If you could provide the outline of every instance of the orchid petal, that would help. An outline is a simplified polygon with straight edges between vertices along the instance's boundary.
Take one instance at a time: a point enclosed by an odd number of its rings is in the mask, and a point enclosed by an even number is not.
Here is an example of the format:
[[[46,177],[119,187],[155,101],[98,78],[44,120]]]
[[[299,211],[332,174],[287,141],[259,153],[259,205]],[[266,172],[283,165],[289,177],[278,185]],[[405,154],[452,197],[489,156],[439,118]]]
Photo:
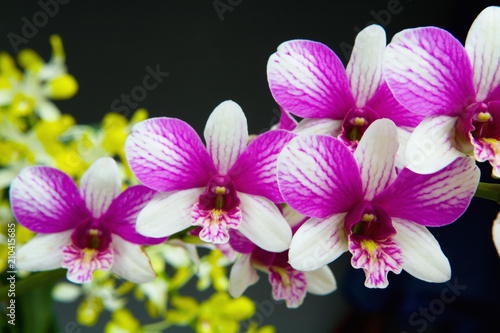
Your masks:
[[[139,234],[136,230],[136,221],[138,216],[141,211],[153,198],[158,192],[155,191],[145,186],[137,185],[128,188],[117,197],[112,203],[103,219],[108,223],[113,233],[118,235],[127,241],[135,244],[144,245],[155,245],[161,243],[167,239],[165,238],[155,238],[145,237]]]
[[[62,251],[64,246],[70,242],[70,237],[73,230],[68,230],[59,233],[43,234],[38,234],[20,248],[17,254],[16,268],[28,271],[40,271],[57,269],[61,267],[63,260],[63,255]]]
[[[398,101],[411,111],[424,115],[444,115],[455,116],[466,106],[472,102],[471,98],[475,95],[472,83],[472,70],[470,62],[464,48],[458,40],[445,30],[433,27],[422,27],[424,28],[408,29],[396,34],[387,48],[384,55],[384,74],[390,88]]]
[[[276,52],[268,59],[267,72],[270,89],[277,103],[291,113],[304,118],[323,118],[342,119],[347,111],[354,105],[354,100],[350,91],[347,76],[342,63],[335,53],[325,45],[320,43],[306,40],[293,40],[281,44]]]
[[[13,213],[19,223],[34,232],[47,233],[54,233],[64,231],[73,228],[88,215],[85,204],[81,198],[76,185],[72,178],[61,171],[54,168],[43,166],[31,166],[23,169],[18,176],[13,181],[10,188],[10,200]]]
[[[492,232],[493,240],[498,253],[500,256],[500,213],[499,213],[493,223]]]
[[[121,181],[119,169],[115,161],[111,158],[107,157],[97,159],[85,172],[80,179],[80,191],[82,198],[84,198],[87,208],[90,211],[94,218],[99,218],[106,212],[113,201],[121,192]]]
[[[93,273],[97,270],[109,271],[113,263],[114,253],[110,248],[102,251],[95,249],[86,248],[82,249],[71,243],[64,246],[62,251],[63,259],[62,268],[68,268],[67,275],[68,280],[75,283],[84,283],[92,281]]]
[[[297,120],[287,111],[282,108],[280,108],[281,112],[281,116],[278,124],[277,129],[292,131],[297,127]]]
[[[134,283],[138,283],[139,284],[153,281],[157,276],[151,265],[150,259],[142,247],[138,245],[129,242],[116,235],[113,235],[113,239],[111,245],[114,252],[114,262],[111,271],[121,277]]]
[[[263,196],[274,202],[279,203],[284,202],[278,186],[276,165],[278,156],[284,147],[295,135],[290,132],[279,130],[276,130],[264,133],[255,138],[243,152],[229,172],[230,177],[239,192],[255,195]]]
[[[312,134],[327,135],[336,137],[340,134],[342,127],[343,120],[335,120],[327,118],[308,118],[300,121],[294,131],[295,134],[302,135]]]
[[[269,281],[272,286],[272,295],[275,300],[285,300],[288,308],[297,308],[302,304],[306,293],[307,282],[304,272],[298,271],[289,266],[285,267],[271,266],[269,269],[269,276],[268,274]]]
[[[292,236],[291,228],[290,227],[274,203],[263,197],[245,194],[238,192],[238,196],[241,202],[240,207],[243,217],[242,221],[238,230],[245,236],[259,247],[270,252],[280,252],[288,250]]]
[[[307,292],[318,295],[325,295],[331,293],[337,289],[337,285],[336,280],[333,273],[329,267],[326,265],[316,270],[305,272],[306,279],[307,283]]]
[[[400,247],[403,255],[403,269],[420,280],[439,283],[447,281],[451,278],[451,268],[448,260],[442,251],[437,240],[434,237],[425,227],[402,219],[394,218],[393,221],[394,228],[398,231],[394,239]]]
[[[396,176],[395,169],[395,157],[399,146],[397,129],[394,123],[388,119],[380,119],[372,123],[365,132],[359,143],[357,148],[353,154],[358,164],[366,200],[372,200],[377,194],[381,192],[390,185]]]
[[[440,170],[448,165],[459,157],[465,156],[465,154],[457,150],[453,145],[451,137],[457,118],[445,116],[432,116],[424,119],[421,123],[414,131],[408,140],[405,155],[406,167],[417,173],[424,174],[430,174]]]
[[[348,149],[338,140],[332,137],[308,135],[294,138],[283,150],[278,159],[278,181],[280,189],[286,202],[294,209],[305,215],[315,217],[325,217],[335,213],[345,212],[363,197],[361,191],[362,186],[357,163]]]
[[[452,223],[465,212],[476,190],[479,180],[480,173],[473,159],[467,157],[458,159],[442,170],[433,174],[425,175],[417,174],[407,169],[403,169],[393,183],[383,192],[372,201],[383,207],[391,217],[405,219],[426,226],[440,226]]]
[[[320,268],[336,259],[343,253],[348,250],[347,241],[343,234],[343,224],[346,213],[341,214],[335,214],[327,218],[312,218],[308,220],[297,230],[292,239],[289,252],[289,262],[291,266],[300,271],[312,271]]]
[[[346,69],[348,80],[349,78],[350,88],[356,102],[356,107],[362,107],[366,105],[366,102],[372,98],[383,80],[382,75],[382,57],[386,44],[386,37],[384,29],[378,25],[370,25],[362,30],[356,37],[349,62]]]
[[[465,48],[472,63],[474,88],[475,88],[477,101],[484,101],[490,94],[500,83],[500,7],[490,6],[482,11],[473,22],[466,39]]]
[[[135,176],[145,185],[156,190],[164,192],[187,189],[205,186],[209,180],[216,172],[212,161],[201,140],[194,129],[186,123],[180,120],[171,118],[152,118],[141,122],[135,125],[132,133],[125,142],[125,150],[128,162]]]
[[[207,149],[215,165],[216,169],[220,175],[226,175],[243,151],[247,145],[248,139],[248,130],[246,118],[240,106],[232,101],[225,101],[216,107],[210,116],[206,124],[204,135],[207,145]]]
[[[169,236],[185,229],[191,226],[191,216],[194,206],[198,201],[200,196],[205,190],[205,188],[197,188],[187,190],[167,192],[156,195],[144,208],[138,215],[136,227],[137,232],[148,237],[164,237]]]
[[[248,287],[256,283],[260,279],[256,271],[252,266],[251,261],[251,254],[241,254],[234,264],[232,266],[229,279],[229,287],[228,291],[231,296],[235,298],[240,297]]]

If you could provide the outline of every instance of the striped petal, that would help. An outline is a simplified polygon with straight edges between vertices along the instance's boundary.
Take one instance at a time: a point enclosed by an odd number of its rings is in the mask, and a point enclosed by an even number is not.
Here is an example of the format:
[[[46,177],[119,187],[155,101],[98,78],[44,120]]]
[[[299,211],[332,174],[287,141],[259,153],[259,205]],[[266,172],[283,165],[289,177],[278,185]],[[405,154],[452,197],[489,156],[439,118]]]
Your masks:
[[[348,79],[342,63],[336,54],[324,44],[306,40],[293,40],[281,44],[278,49],[269,59],[267,67],[268,82],[273,96],[279,105],[295,115],[306,118],[322,118],[343,119],[345,114],[354,104],[354,100],[350,91]]]
[[[156,238],[146,237],[140,234],[136,230],[136,224],[137,218],[142,209],[149,203],[158,192],[155,191],[145,186],[137,185],[128,188],[118,196],[117,200],[114,200],[105,216],[103,218],[111,228],[112,233],[116,234],[125,240],[132,243],[142,245],[153,245],[161,243],[167,239],[165,238]]]
[[[115,161],[111,158],[107,157],[97,159],[85,172],[80,179],[80,191],[82,198],[84,198],[87,208],[90,211],[94,218],[99,218],[107,211],[114,199],[118,197],[121,192],[121,179],[118,167]]]
[[[472,69],[468,56],[460,42],[445,30],[433,27],[425,27],[413,29],[407,29],[395,35],[385,52],[383,61],[385,77],[389,86],[397,100],[412,112],[424,115],[445,115],[454,116],[461,112],[465,107],[472,102],[475,94],[472,82]]]
[[[275,300],[285,300],[288,308],[297,308],[302,304],[306,294],[307,280],[304,272],[298,271],[289,266],[285,267],[271,266],[269,269],[269,276],[268,274],[269,281],[272,286],[272,295]]]
[[[152,118],[141,122],[135,125],[132,133],[125,142],[125,150],[128,162],[135,176],[145,185],[156,190],[166,192],[174,190],[180,190],[206,186],[210,177],[216,173],[213,163],[201,140],[193,128],[181,120],[170,118]]]
[[[417,174],[407,169],[403,169],[391,186],[374,199],[372,203],[381,205],[391,217],[404,219],[425,226],[440,226],[452,223],[465,212],[478,185],[480,173],[473,159],[467,157],[458,159],[437,173],[425,175]]]
[[[61,232],[48,234],[39,234],[34,237],[23,246],[19,250],[17,254],[16,268],[28,271],[40,271],[57,269],[61,267],[63,262],[63,247],[69,243],[70,243],[70,237],[73,230],[69,230]]]
[[[226,175],[243,151],[247,145],[248,139],[248,130],[246,118],[240,106],[232,101],[225,101],[215,108],[208,120],[205,128],[204,135],[207,145],[207,150],[215,165],[216,169],[220,175]]]
[[[365,132],[356,149],[354,156],[359,166],[363,188],[365,194],[364,199],[371,200],[378,194],[387,188],[396,177],[395,168],[395,158],[399,147],[398,140],[398,133],[395,125],[390,119],[380,119],[372,123]]]
[[[378,25],[370,25],[359,32],[356,38],[348,65],[346,69],[348,80],[349,78],[350,88],[355,100],[357,107],[362,107],[366,105],[367,101],[372,98],[383,80],[382,75],[382,57],[386,44],[386,37],[384,29]]]
[[[438,171],[445,167],[458,158],[466,155],[459,151],[454,147],[451,136],[456,124],[457,118],[442,115],[436,116],[426,117],[421,123],[413,132],[408,140],[405,153],[405,157],[406,167],[417,173],[424,174],[430,174]]]
[[[229,172],[230,177],[239,192],[255,195],[263,196],[274,202],[279,203],[284,202],[278,187],[276,166],[278,156],[284,147],[295,135],[290,132],[279,130],[274,130],[260,135],[252,141],[246,149],[245,149]]]
[[[139,284],[150,282],[154,280],[157,276],[151,265],[151,263],[147,254],[141,246],[128,242],[117,235],[113,235],[112,246],[114,254],[114,261],[111,269],[113,273],[131,282]]]
[[[362,187],[358,167],[354,158],[347,148],[338,140],[332,137],[313,135],[305,135],[294,138],[283,150],[278,159],[278,181],[280,189],[286,202],[293,208],[306,216],[319,217],[325,217],[335,213],[345,212],[357,202],[362,199]]]
[[[137,218],[136,231],[142,235],[149,237],[164,237],[169,236],[185,229],[191,226],[191,216],[194,206],[198,201],[200,195],[205,191],[205,187],[187,190],[167,192],[156,195],[140,212]]]
[[[448,260],[442,251],[437,240],[434,237],[425,227],[402,219],[394,218],[393,225],[397,232],[394,239],[401,249],[403,256],[403,269],[412,275],[421,280],[428,282],[442,283],[448,281],[451,277],[451,268]]]
[[[72,282],[77,283],[83,283],[90,282],[93,277],[93,273],[97,270],[109,271],[113,263],[114,254],[111,248],[101,251],[97,249],[92,249],[88,248],[82,249],[71,243],[65,246],[62,251],[63,253],[63,260],[62,267],[68,269],[67,274],[67,279]]]
[[[280,252],[288,250],[292,236],[291,228],[290,227],[274,203],[263,197],[238,193],[238,197],[241,201],[240,206],[243,218],[238,230],[251,241],[259,247],[270,252]]]
[[[340,214],[335,214],[327,218],[312,218],[305,222],[297,231],[294,235],[290,245],[289,256],[289,262],[292,267],[301,271],[312,271],[320,268],[328,264],[336,259],[343,253],[348,250],[347,241],[344,236],[343,225],[345,213]]]
[[[18,176],[13,181],[10,188],[10,201],[13,213],[17,221],[22,225],[32,231],[43,233],[54,233],[63,231],[74,228],[77,224],[88,216],[88,212],[73,179],[61,171],[54,168],[43,166],[34,166],[23,169]]]
[[[494,89],[499,86],[500,82],[500,7],[492,6],[483,10],[474,21],[467,36],[465,48],[472,63],[473,73],[473,80],[477,101],[482,101],[486,100]]]

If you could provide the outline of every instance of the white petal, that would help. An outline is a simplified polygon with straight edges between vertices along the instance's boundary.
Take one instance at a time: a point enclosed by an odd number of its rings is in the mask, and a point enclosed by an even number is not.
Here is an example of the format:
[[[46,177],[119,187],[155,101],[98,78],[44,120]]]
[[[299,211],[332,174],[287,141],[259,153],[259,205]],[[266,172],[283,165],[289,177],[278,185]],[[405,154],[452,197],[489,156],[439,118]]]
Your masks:
[[[241,202],[240,207],[243,217],[238,230],[255,244],[266,251],[275,252],[280,252],[288,250],[292,236],[291,228],[274,203],[265,198],[260,196],[250,195],[238,192],[238,196]]]
[[[229,280],[229,293],[232,297],[236,298],[241,296],[248,287],[256,283],[260,279],[256,271],[251,264],[251,254],[241,254],[233,265],[231,269]]]
[[[336,259],[343,253],[348,250],[347,242],[343,234],[343,225],[345,213],[330,215],[332,216],[325,218],[312,218],[305,222],[297,231],[294,235],[290,246],[289,255],[289,262],[292,267],[301,271],[310,271],[318,269]]]
[[[434,282],[439,283],[448,281],[451,277],[451,268],[448,260],[442,251],[438,242],[430,232],[425,227],[405,220],[394,218],[393,223],[397,233],[394,239],[401,249],[403,256],[403,269],[417,278],[427,282]]]
[[[356,106],[361,107],[365,106],[366,102],[375,94],[382,80],[382,57],[386,44],[386,37],[384,29],[378,25],[370,25],[364,29],[357,35],[349,63],[348,64],[346,70],[350,83],[351,91],[356,101]]]
[[[431,116],[424,119],[416,128],[408,140],[405,155],[406,167],[415,172],[421,174],[429,174],[437,172],[447,166],[457,158],[465,155],[453,147],[450,136],[457,119],[456,117],[442,116]]]
[[[494,221],[492,229],[492,234],[494,243],[499,254],[500,256],[500,213],[499,213]]]
[[[62,248],[70,242],[70,237],[73,230],[68,230],[63,232],[47,234],[39,234],[34,237],[28,242],[20,248],[17,254],[16,267],[19,269],[29,271],[40,271],[57,269],[61,267],[63,260]]]
[[[488,94],[500,84],[500,7],[492,6],[483,10],[474,21],[469,31],[466,42],[465,47],[473,66],[473,77],[474,87],[476,91],[476,100],[483,101],[488,95]]]
[[[397,151],[399,146],[397,129],[394,123],[388,119],[379,119],[372,123],[368,128],[361,139],[354,153],[354,156],[359,166],[363,188],[366,200],[370,200],[385,189],[394,180],[396,176],[394,164]]]
[[[39,99],[36,102],[36,109],[41,119],[45,120],[46,121],[56,121],[60,118],[61,114],[60,110],[59,110],[55,104],[47,100]]]
[[[399,148],[396,154],[395,167],[400,170],[404,168],[406,164],[405,155],[406,150],[408,141],[411,134],[411,130],[398,127],[397,129],[398,133]]]
[[[204,192],[205,188],[187,189],[186,190],[161,193],[155,196],[144,208],[138,215],[136,226],[136,230],[142,235],[150,237],[162,237],[169,236],[185,229],[191,226],[191,215],[194,204],[198,202],[200,195]]]
[[[318,295],[325,295],[331,293],[337,289],[337,285],[336,280],[330,268],[326,265],[316,270],[305,272],[306,279],[307,283],[307,292]]]
[[[98,218],[106,212],[112,202],[121,192],[121,179],[118,167],[115,161],[111,158],[107,157],[103,157],[95,161],[85,172],[82,176],[80,182],[80,192],[85,201],[87,207],[94,217]]]
[[[232,101],[225,101],[215,108],[208,120],[205,128],[204,135],[209,153],[219,174],[225,175],[235,162],[247,145],[248,139],[248,131],[246,118],[240,106]]]
[[[114,260],[112,268],[112,272],[125,279],[135,283],[144,283],[153,281],[157,276],[151,265],[150,260],[143,248],[141,246],[126,241],[113,233],[111,246],[112,246],[114,253]]]
[[[297,126],[293,132],[299,135],[314,134],[323,135],[327,135],[331,136],[336,137],[340,134],[342,126],[342,120],[337,120],[326,118],[307,118],[300,121]]]

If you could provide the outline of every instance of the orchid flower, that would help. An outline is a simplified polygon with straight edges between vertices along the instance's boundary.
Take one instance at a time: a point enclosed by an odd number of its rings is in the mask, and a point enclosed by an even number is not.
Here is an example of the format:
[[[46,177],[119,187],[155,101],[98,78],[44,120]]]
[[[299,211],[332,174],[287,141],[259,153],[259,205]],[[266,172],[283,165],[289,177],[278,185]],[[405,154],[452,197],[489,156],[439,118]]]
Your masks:
[[[439,172],[428,175],[418,175],[405,168],[396,174],[395,157],[398,147],[396,126],[389,119],[381,119],[372,123],[361,139],[357,148],[353,154],[340,140],[329,136],[313,135],[296,137],[284,148],[278,159],[278,182],[286,202],[297,211],[312,218],[305,222],[293,236],[289,252],[290,266],[301,271],[315,270],[334,260],[347,250],[352,252],[352,267],[364,269],[366,277],[365,286],[372,288],[385,288],[388,284],[387,275],[390,270],[397,274],[403,269],[419,279],[432,282],[444,282],[452,276],[449,263],[436,240],[425,226],[441,226],[454,222],[467,208],[479,181],[479,170],[470,158],[460,158]]]
[[[291,237],[290,228],[273,202],[283,202],[282,197],[277,185],[276,168],[277,157],[282,148],[294,135],[286,131],[278,130],[265,133],[257,137],[247,147],[248,135],[246,118],[240,107],[232,101],[227,101],[220,104],[209,117],[205,129],[206,148],[192,127],[180,120],[172,118],[152,118],[134,125],[132,134],[127,138],[125,146],[126,154],[131,169],[140,182],[160,192],[139,214],[136,227],[138,232],[146,236],[155,237],[169,236],[193,226],[203,227],[198,237],[203,241],[216,244],[227,243],[229,238],[228,229],[239,229],[244,235],[263,248],[269,251],[284,251],[288,248]]]
[[[427,110],[431,113],[415,130],[408,142],[405,157],[408,168],[419,173],[433,173],[448,165],[460,156],[474,155],[477,161],[489,161],[493,168],[493,177],[500,177],[500,128],[498,120],[500,119],[500,7],[488,7],[482,11],[471,26],[464,46],[447,31],[433,27],[427,27],[405,30],[395,35],[388,47],[384,59],[384,72],[389,86],[400,103],[412,111]]]
[[[84,283],[92,280],[92,274],[98,269],[112,272],[119,276],[136,283],[144,283],[154,280],[156,275],[152,268],[148,257],[140,245],[153,245],[163,242],[166,238],[151,238],[140,235],[135,231],[135,223],[138,213],[157,192],[141,185],[133,186],[121,193],[121,182],[118,167],[113,159],[105,157],[94,162],[80,179],[80,190],[76,185],[72,178],[58,169],[44,166],[35,166],[24,168],[11,184],[10,199],[13,213],[19,223],[38,234],[19,250],[17,264],[18,269],[30,271],[52,270],[59,267],[68,268],[67,279],[76,283]]]
[[[288,250],[280,253],[271,253],[260,248],[236,231],[231,231],[231,235],[230,244],[233,249],[240,253],[240,255],[231,270],[230,277],[229,293],[234,297],[238,297],[242,295],[248,286],[255,284],[259,278],[256,269],[261,270],[268,274],[269,281],[272,286],[272,293],[275,300],[285,300],[288,308],[296,308],[301,305],[307,292],[319,295],[326,295],[336,290],[336,281],[332,272],[328,266],[321,267],[313,271],[303,272],[297,270],[290,266],[288,262]],[[307,218],[302,218],[300,222],[291,227],[293,232],[297,230]]]
[[[267,68],[268,80],[272,94],[279,105],[294,115],[306,118],[300,122],[296,131],[300,132],[303,127],[310,133],[331,135],[339,138],[353,150],[365,131],[372,122],[380,118],[390,118],[400,127],[401,136],[409,137],[409,130],[415,127],[424,117],[411,113],[399,104],[393,96],[382,75],[382,57],[386,44],[385,30],[377,25],[371,25],[361,31],[357,36],[350,60],[346,69],[334,52],[324,44],[307,40],[294,40],[283,43],[269,59]]]

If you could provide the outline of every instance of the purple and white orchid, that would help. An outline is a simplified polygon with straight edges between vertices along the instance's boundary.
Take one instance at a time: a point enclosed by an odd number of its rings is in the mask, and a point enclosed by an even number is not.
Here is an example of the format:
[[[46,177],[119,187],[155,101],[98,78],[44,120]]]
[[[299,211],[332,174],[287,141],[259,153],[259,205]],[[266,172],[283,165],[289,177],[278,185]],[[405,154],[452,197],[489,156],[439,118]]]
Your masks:
[[[240,253],[238,258],[231,268],[230,278],[229,293],[234,297],[240,297],[248,287],[256,283],[259,278],[256,270],[260,270],[268,274],[269,281],[272,286],[272,295],[275,300],[285,300],[288,308],[297,308],[302,304],[307,292],[319,295],[325,295],[335,291],[337,286],[335,278],[330,268],[326,265],[314,271],[302,272],[295,269],[288,264],[288,250],[278,253],[274,253],[263,250],[257,246],[237,231],[231,231],[231,237],[229,243],[234,250]],[[295,212],[288,206],[285,207],[284,216],[292,228],[292,232],[295,232],[303,223],[308,218],[303,216],[299,216],[299,221],[296,217],[301,214]],[[287,214],[291,218],[287,218]]]
[[[399,274],[402,269],[422,280],[434,282],[444,282],[450,278],[451,270],[447,259],[442,252],[438,243],[425,226],[442,226],[453,222],[466,210],[479,182],[479,170],[470,158],[460,158],[439,172],[428,175],[419,175],[407,169],[396,172],[395,157],[398,147],[397,130],[393,122],[387,119],[380,119],[369,125],[354,154],[338,139],[322,135],[299,136],[290,141],[278,158],[278,183],[286,202],[297,211],[312,218],[305,222],[293,236],[289,252],[290,265],[296,269],[304,271],[315,270],[334,260],[348,249],[353,254],[351,262],[354,267],[363,269],[366,275],[365,286],[373,288],[383,288],[388,285],[387,274],[389,270]]]
[[[417,112],[426,111],[429,116],[417,127],[408,142],[405,157],[408,168],[419,173],[433,173],[448,165],[460,156],[474,155],[477,161],[489,161],[493,168],[493,176],[500,178],[500,7],[488,7],[482,11],[471,26],[464,46],[447,31],[434,27],[427,27],[405,30],[395,35],[384,56],[384,72],[389,86],[397,100],[410,110]]]
[[[269,59],[267,69],[268,80],[272,94],[279,105],[291,113],[304,118],[297,127],[297,133],[315,134],[324,134],[338,137],[353,150],[369,125],[377,119],[386,118],[393,120],[400,129],[400,136],[405,137],[409,136],[409,131],[422,120],[423,116],[411,113],[396,101],[382,76],[382,58],[386,43],[385,29],[377,25],[371,25],[361,31],[357,36],[350,60],[346,69],[336,54],[324,44],[307,40],[294,40],[283,43]]]
[[[276,163],[277,157],[282,148],[295,134],[281,130],[270,131],[257,137],[247,147],[248,135],[246,118],[240,107],[232,101],[227,101],[220,104],[212,113],[207,122],[205,129],[206,148],[193,128],[183,121],[172,118],[155,118],[146,120],[134,126],[133,132],[126,140],[125,149],[128,162],[136,177],[145,185],[161,192],[144,209],[138,216],[137,225],[138,232],[144,235],[154,237],[168,236],[193,226],[201,226],[200,238],[204,241],[216,244],[227,243],[229,236],[228,229],[237,229],[256,244],[269,251],[278,252],[288,249],[291,238],[291,229],[273,202],[284,202],[278,187],[276,175]]]
[[[10,186],[10,199],[13,213],[19,223],[30,230],[40,233],[19,249],[17,267],[22,270],[33,271],[50,270],[62,267],[68,269],[67,276],[68,280],[77,283],[91,282],[94,270],[110,270],[117,275],[136,283],[145,283],[155,279],[156,275],[151,266],[149,259],[141,245],[152,245],[162,243],[167,238],[149,238],[138,234],[135,229],[135,224],[138,213],[152,198],[156,192],[142,185],[131,186],[121,194],[121,182],[119,170],[114,159],[103,157],[93,163],[80,179],[80,190],[71,177],[56,168],[41,166],[35,166],[24,168]]]

